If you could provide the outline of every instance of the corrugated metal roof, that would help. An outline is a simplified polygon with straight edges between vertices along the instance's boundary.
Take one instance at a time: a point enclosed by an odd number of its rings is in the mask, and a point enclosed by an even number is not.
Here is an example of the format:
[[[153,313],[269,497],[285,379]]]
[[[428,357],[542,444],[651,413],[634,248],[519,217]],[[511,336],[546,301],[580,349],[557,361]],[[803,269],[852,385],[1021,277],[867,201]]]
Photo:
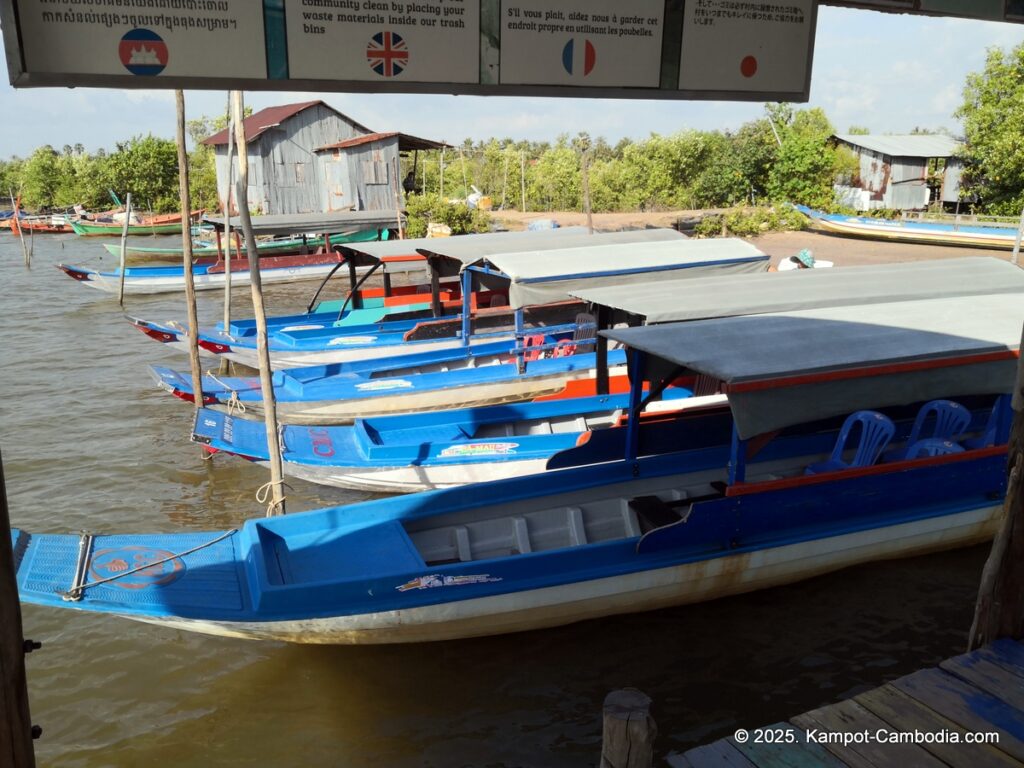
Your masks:
[[[334,112],[346,120],[353,123],[356,127],[369,133],[369,129],[357,123],[321,100],[315,100],[306,102],[270,107],[253,114],[243,120],[247,143],[251,143],[268,130],[280,124],[289,118],[309,108],[320,105]],[[202,144],[213,146],[226,145],[228,140],[228,130],[224,129],[201,141]]]
[[[347,148],[383,140],[397,136],[399,140],[399,147],[400,151],[423,149],[421,150],[438,149],[449,145],[431,140],[421,138],[398,132],[382,132],[359,136],[317,148],[317,152],[321,151]]]
[[[893,157],[933,158],[950,157],[960,148],[961,143],[954,138],[941,134],[883,135],[834,134],[834,138],[845,143]]]

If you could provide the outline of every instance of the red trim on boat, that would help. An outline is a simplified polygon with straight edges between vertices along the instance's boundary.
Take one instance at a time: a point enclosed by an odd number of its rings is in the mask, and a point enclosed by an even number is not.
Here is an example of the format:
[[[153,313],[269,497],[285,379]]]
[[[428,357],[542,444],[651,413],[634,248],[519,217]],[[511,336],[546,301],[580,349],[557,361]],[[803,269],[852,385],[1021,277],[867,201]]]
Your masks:
[[[222,354],[230,351],[231,347],[230,346],[201,339],[197,341],[198,346],[206,350],[215,354]]]
[[[752,483],[737,483],[727,488],[725,494],[728,497],[740,496],[839,481],[863,477],[879,475],[931,466],[949,464],[1004,454],[1008,453],[1008,445],[1000,445],[956,453],[888,463],[830,472]]]
[[[1020,354],[1019,350],[1004,350],[993,352],[955,358],[945,358],[893,364],[847,370],[832,371],[821,373],[745,382],[724,385],[723,391],[727,393],[742,393],[814,383],[820,383],[883,375],[887,375],[990,362],[1019,358]]]

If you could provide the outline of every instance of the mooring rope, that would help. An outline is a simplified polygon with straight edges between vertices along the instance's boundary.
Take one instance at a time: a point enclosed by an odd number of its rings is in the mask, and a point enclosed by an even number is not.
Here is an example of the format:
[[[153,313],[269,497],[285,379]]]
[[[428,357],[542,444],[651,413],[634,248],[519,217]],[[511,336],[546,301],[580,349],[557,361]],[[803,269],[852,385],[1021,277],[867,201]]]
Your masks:
[[[173,554],[160,560],[148,563],[115,575],[80,585],[71,590],[60,593],[62,597],[68,600],[79,600],[86,589],[105,584],[178,558],[179,559],[193,553],[209,547],[227,538],[236,533],[238,529],[230,529],[214,539],[177,554]]]
[[[206,376],[232,394],[226,404],[227,410],[229,415],[240,414],[244,414],[247,410],[244,404],[238,397],[238,392],[231,387],[210,370],[206,372]]]
[[[292,488],[283,479],[276,481],[271,480],[259,487],[256,492],[255,497],[258,504],[267,504],[267,515],[269,516],[271,511],[276,507],[284,504],[286,497],[283,493],[280,502],[269,501],[271,491],[274,485],[279,485],[290,490]]]

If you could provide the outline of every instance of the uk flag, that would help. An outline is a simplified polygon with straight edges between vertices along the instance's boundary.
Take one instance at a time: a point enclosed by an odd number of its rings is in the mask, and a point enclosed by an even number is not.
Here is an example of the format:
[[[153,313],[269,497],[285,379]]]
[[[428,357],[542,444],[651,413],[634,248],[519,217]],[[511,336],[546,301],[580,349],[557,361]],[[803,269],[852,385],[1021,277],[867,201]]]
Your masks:
[[[384,77],[392,77],[401,74],[409,63],[409,52],[406,44],[401,36],[390,31],[382,31],[372,36],[367,49],[367,59],[374,72]]]

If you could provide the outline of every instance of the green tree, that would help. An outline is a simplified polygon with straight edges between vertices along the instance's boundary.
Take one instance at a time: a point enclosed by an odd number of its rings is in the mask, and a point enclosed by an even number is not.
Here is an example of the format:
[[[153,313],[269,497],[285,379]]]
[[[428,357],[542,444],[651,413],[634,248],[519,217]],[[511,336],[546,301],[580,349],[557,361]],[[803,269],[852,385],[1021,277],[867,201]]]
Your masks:
[[[963,93],[964,102],[954,115],[962,120],[966,142],[961,154],[965,166],[962,182],[962,196],[976,195],[982,205],[991,212],[1010,214],[1019,212],[1024,202],[1024,147],[1020,141],[1024,131],[1024,43],[1009,51],[995,48],[989,50],[983,72],[969,73]]]
[[[823,110],[816,108],[796,112],[786,105],[767,105],[769,116],[773,121],[782,141],[777,158],[769,173],[768,193],[775,202],[802,203],[815,208],[830,209],[834,204],[833,184],[841,162],[835,149],[827,143],[834,131]]]
[[[36,149],[25,162],[20,172],[19,185],[24,205],[29,208],[40,209],[54,206],[60,184],[60,171],[58,165],[58,154],[49,144]]]
[[[151,136],[136,136],[124,143],[118,143],[116,151],[106,159],[112,188],[122,197],[129,191],[133,197],[133,206],[140,210],[144,208],[158,212],[171,212],[179,209],[177,149],[175,142]]]

